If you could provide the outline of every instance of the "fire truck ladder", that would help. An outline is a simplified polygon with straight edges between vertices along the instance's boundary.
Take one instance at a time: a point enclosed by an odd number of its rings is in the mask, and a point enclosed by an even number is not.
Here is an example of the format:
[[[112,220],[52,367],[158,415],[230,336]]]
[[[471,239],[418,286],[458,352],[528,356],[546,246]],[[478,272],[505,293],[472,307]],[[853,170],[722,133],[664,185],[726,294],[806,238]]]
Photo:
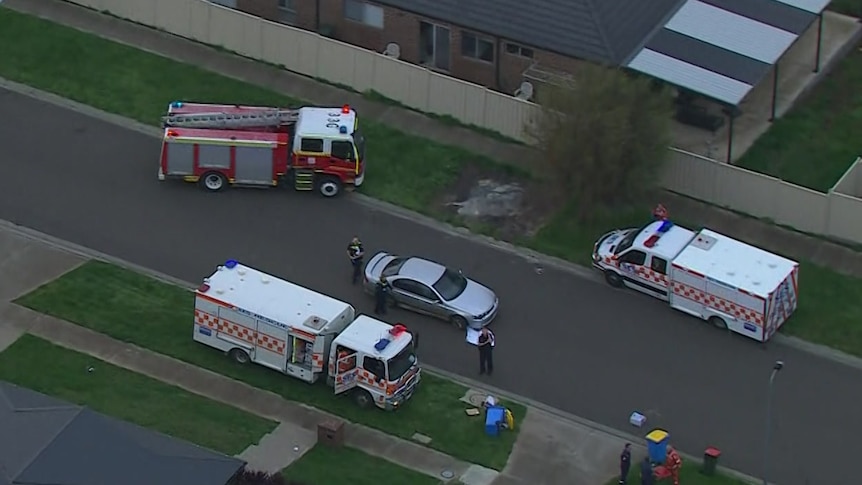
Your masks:
[[[176,114],[164,116],[162,122],[164,127],[189,128],[226,128],[249,127],[270,127],[288,124],[296,122],[299,117],[299,110],[266,109],[268,110],[251,111],[244,113],[226,113],[216,112],[210,113]]]

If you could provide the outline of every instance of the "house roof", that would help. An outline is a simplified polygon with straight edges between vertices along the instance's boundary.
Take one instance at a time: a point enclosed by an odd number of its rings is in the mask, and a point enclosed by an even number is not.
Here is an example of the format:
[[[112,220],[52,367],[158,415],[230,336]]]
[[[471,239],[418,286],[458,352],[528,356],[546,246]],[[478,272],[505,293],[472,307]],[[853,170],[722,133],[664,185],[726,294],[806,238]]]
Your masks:
[[[642,45],[644,39],[673,12],[684,0],[497,0],[491,2],[485,0],[372,0],[376,3],[407,11],[481,33],[485,33],[528,46],[596,62],[620,64]]]
[[[89,409],[62,401],[31,390],[0,381],[0,485],[153,485],[224,485],[243,466],[244,462],[144,428],[97,413]]]
[[[625,65],[632,69],[734,106],[739,104],[745,97],[769,72],[772,67],[815,20],[830,0],[686,0],[668,20],[648,38],[643,47]]]

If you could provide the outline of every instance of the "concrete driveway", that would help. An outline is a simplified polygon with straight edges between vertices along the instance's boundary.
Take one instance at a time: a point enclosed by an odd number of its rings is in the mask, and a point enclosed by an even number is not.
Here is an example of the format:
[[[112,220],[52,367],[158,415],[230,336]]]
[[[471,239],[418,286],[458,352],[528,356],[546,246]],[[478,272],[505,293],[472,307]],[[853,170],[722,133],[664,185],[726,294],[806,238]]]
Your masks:
[[[495,289],[501,298],[501,315],[493,325],[497,336],[496,373],[488,383],[628,432],[627,416],[635,409],[649,416],[649,425],[669,429],[676,444],[694,455],[710,444],[724,450],[723,463],[750,474],[761,475],[766,384],[773,360],[782,359],[787,365],[776,383],[772,481],[782,484],[838,484],[855,475],[854,461],[862,451],[856,432],[861,429],[862,371],[777,344],[764,349],[743,338],[720,333],[647,297],[612,289],[595,280],[548,268],[539,273],[529,260],[375,210],[348,197],[330,200],[284,190],[235,190],[210,195],[191,185],[156,181],[159,140],[14,93],[0,90],[4,121],[0,124],[3,176],[0,180],[0,217],[189,281],[197,281],[226,259],[233,258],[354,303],[360,311],[370,311],[373,303],[349,283],[349,268],[343,249],[352,234],[361,234],[370,252],[378,249],[422,255],[464,270],[467,274]],[[419,329],[422,335],[421,357],[432,365],[470,377],[477,376],[477,351],[464,343],[464,335],[441,322],[396,311],[389,318]],[[368,176],[374,177],[373,161]]]

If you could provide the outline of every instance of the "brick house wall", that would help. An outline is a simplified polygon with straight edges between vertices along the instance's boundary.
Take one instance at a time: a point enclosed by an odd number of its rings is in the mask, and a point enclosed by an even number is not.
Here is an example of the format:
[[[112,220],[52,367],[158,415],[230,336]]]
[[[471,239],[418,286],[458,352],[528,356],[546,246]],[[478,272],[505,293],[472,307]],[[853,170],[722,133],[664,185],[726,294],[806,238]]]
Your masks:
[[[583,61],[482,34],[462,29],[457,26],[415,15],[411,13],[377,4],[372,1],[365,2],[381,7],[383,11],[383,29],[345,18],[344,0],[294,0],[296,19],[294,26],[313,31],[318,30],[318,10],[317,1],[319,1],[319,28],[331,30],[333,38],[377,52],[383,52],[388,43],[397,43],[400,47],[400,59],[416,64],[420,63],[420,21],[448,28],[450,35],[449,70],[443,73],[513,95],[523,80],[522,73],[535,62],[542,68],[576,74]],[[490,62],[462,56],[461,43],[464,32],[490,41],[495,44],[494,61]],[[279,22],[278,0],[237,0],[237,8],[242,11]],[[517,47],[506,47],[510,43]]]

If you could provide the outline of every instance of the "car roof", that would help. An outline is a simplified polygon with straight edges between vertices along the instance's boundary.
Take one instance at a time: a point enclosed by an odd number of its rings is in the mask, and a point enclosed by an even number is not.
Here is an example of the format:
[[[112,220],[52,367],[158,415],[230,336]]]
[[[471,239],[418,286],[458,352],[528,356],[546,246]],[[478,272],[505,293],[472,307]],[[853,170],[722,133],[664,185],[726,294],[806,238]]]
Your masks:
[[[398,272],[398,276],[410,278],[424,283],[430,286],[437,282],[444,273],[446,268],[440,264],[417,257],[410,257],[404,263]]]

